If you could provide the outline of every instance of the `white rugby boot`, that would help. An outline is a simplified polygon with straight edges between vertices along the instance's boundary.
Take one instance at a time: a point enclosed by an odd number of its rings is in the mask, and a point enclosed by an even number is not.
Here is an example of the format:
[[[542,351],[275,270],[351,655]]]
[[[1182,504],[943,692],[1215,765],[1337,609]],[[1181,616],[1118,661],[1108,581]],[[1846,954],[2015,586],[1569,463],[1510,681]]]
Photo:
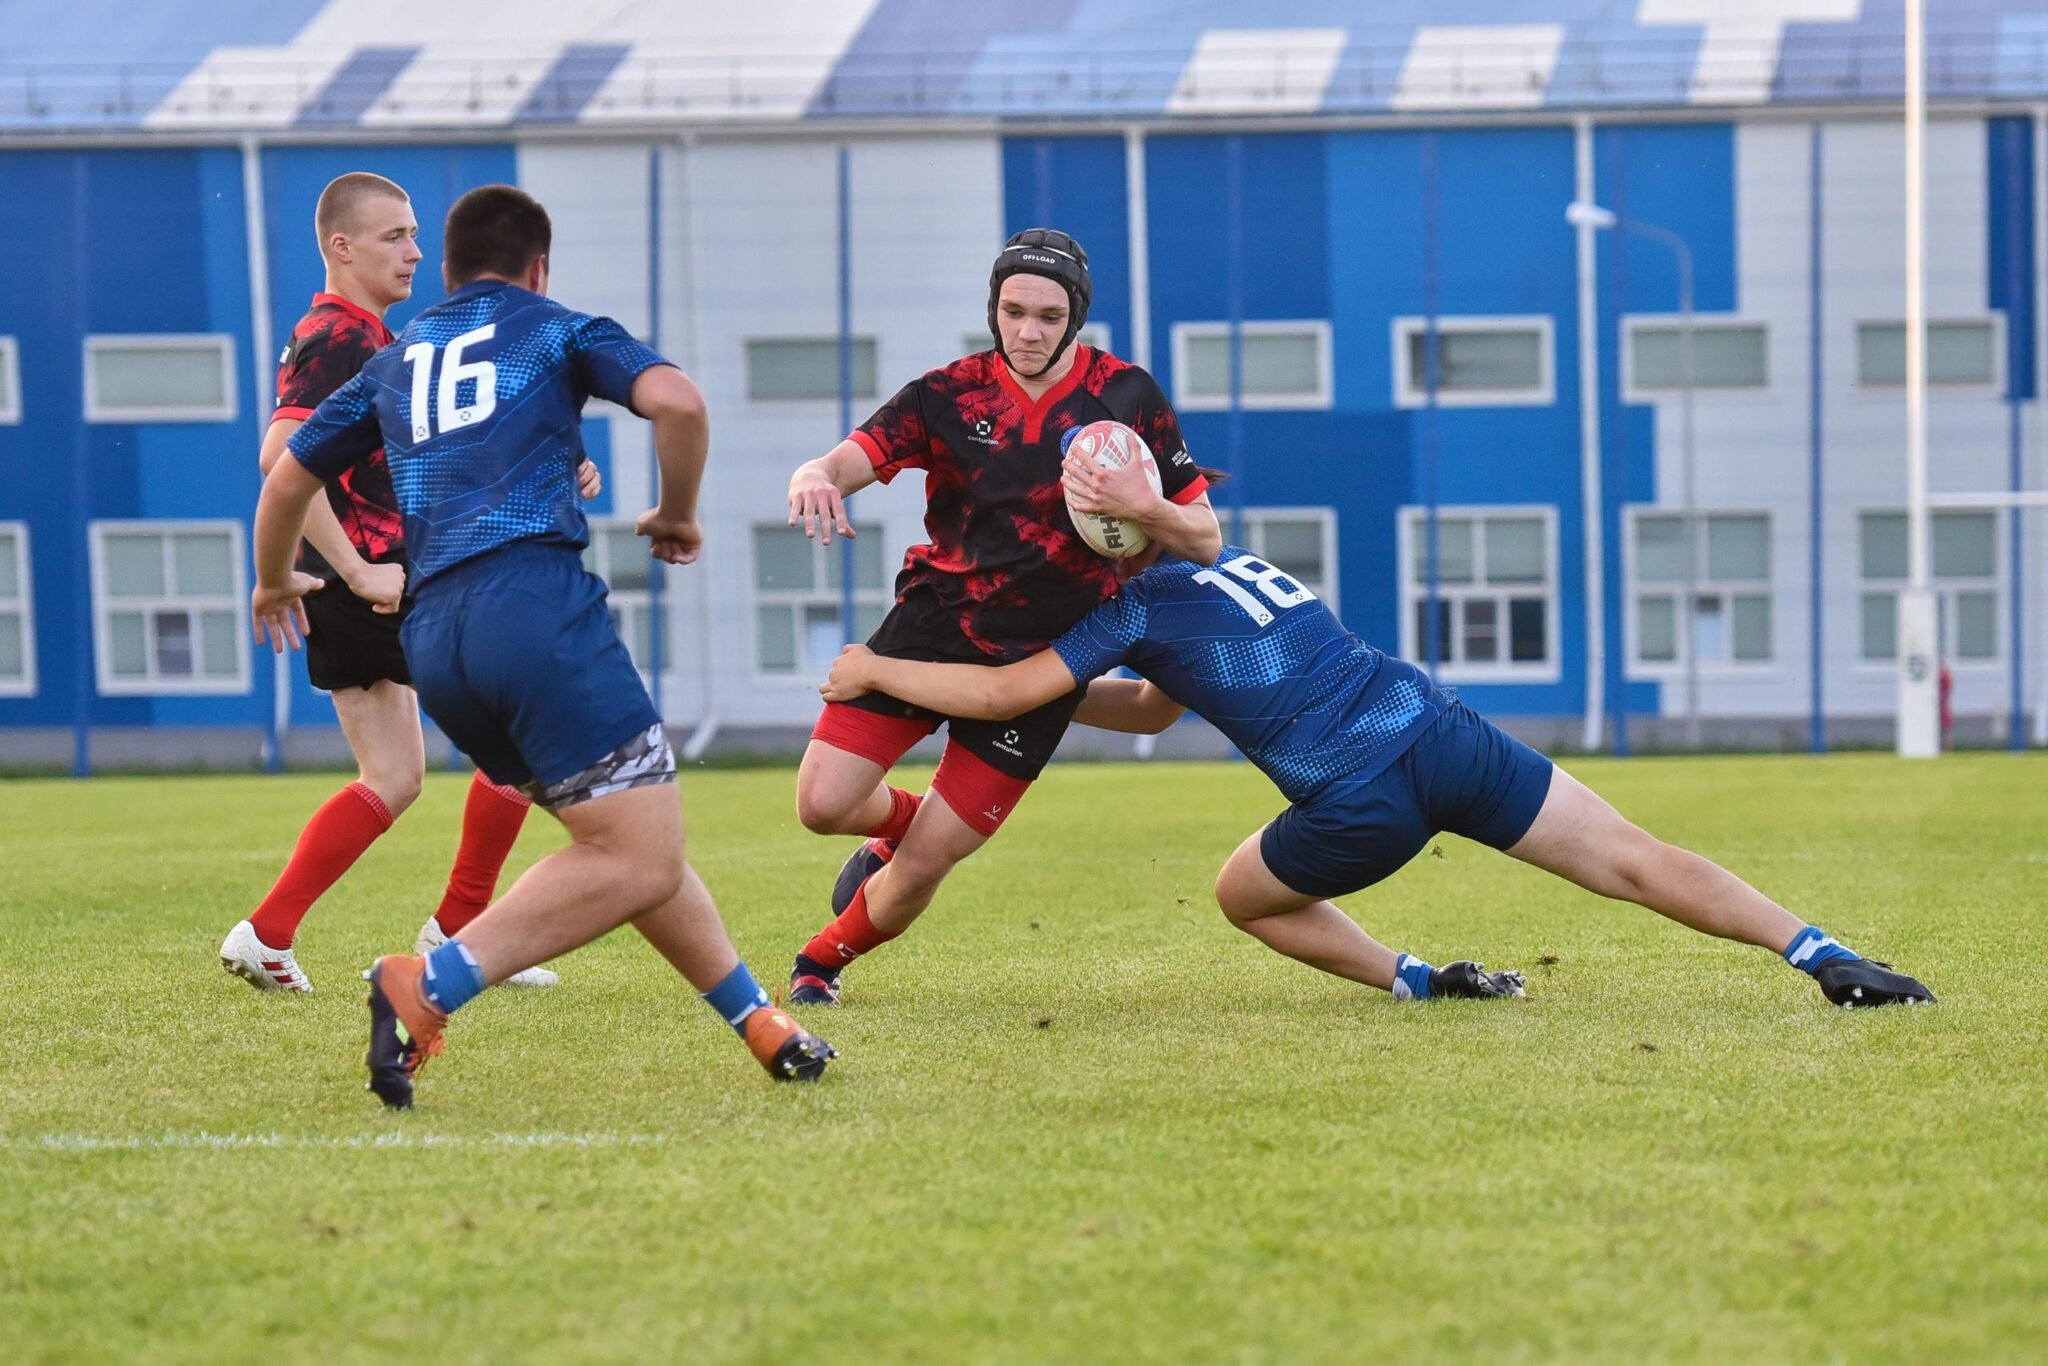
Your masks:
[[[219,959],[224,970],[247,981],[258,990],[312,993],[313,987],[297,963],[292,948],[276,949],[262,943],[249,920],[243,920],[232,929],[220,947]]]
[[[506,978],[500,985],[534,988],[549,988],[557,985],[560,979],[557,973],[545,967],[536,965]],[[441,929],[437,917],[430,917],[420,931],[415,944],[415,953],[424,956],[446,943],[450,937]]]

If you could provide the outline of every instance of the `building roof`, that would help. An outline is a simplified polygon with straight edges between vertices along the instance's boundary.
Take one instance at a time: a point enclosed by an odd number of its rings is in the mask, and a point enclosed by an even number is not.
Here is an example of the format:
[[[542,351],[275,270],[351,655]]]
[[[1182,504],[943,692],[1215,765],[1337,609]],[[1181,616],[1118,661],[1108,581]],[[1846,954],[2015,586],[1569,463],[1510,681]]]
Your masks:
[[[1896,102],[1903,84],[1901,0],[1086,0],[1040,0],[1034,7],[935,0],[786,0],[742,6],[698,0],[194,0],[0,0],[0,132],[513,129],[568,125],[703,125],[845,119],[1177,121],[1229,116],[1712,108]],[[1942,0],[1928,5],[1928,91],[1935,100],[2027,100],[2048,97],[2048,15],[2037,0]]]

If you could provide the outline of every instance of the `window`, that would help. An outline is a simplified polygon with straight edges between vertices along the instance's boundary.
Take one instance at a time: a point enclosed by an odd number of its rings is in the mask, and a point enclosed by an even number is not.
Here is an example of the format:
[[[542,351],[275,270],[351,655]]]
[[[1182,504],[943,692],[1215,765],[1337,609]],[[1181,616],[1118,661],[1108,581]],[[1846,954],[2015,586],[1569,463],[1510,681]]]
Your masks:
[[[1247,409],[1319,409],[1332,407],[1333,389],[1330,323],[1318,320],[1241,322],[1241,406]],[[1175,323],[1171,331],[1177,406],[1190,410],[1224,410],[1230,406],[1231,362],[1230,324],[1217,322]]]
[[[754,401],[837,400],[840,396],[840,342],[836,336],[808,338],[751,339],[745,343],[748,397]],[[876,341],[872,336],[853,337],[851,353],[852,397],[859,399],[874,399],[877,389]]]
[[[1631,509],[1631,660],[1649,670],[1684,664],[1688,653],[1683,606],[1689,576],[1698,584],[1691,616],[1690,652],[1701,667],[1765,664],[1773,658],[1770,524],[1766,514],[1712,512],[1695,515],[1691,528],[1692,573],[1688,573],[1688,530],[1685,516],[1659,510]]]
[[[2000,658],[1997,514],[1991,511],[1949,510],[1931,512],[1931,583],[1937,602],[1938,647],[1942,658],[1963,663],[1988,663]],[[1907,584],[1909,573],[1907,516],[1898,512],[1865,512],[1860,517],[1861,593],[1861,658],[1868,663],[1896,660],[1896,593]]]
[[[1243,510],[1241,531],[1237,532],[1243,546],[1325,602],[1334,614],[1337,610],[1336,514],[1331,508],[1258,508]]]
[[[232,337],[212,334],[183,335],[96,335],[85,338],[85,414],[87,422],[225,422],[236,417],[236,388],[233,377],[234,353]]]
[[[1547,315],[1514,317],[1439,317],[1436,322],[1438,344],[1437,401],[1440,406],[1543,406],[1554,401],[1553,322]],[[1428,402],[1428,327],[1426,318],[1409,316],[1393,319],[1394,394],[1397,407],[1422,407]]]
[[[248,690],[247,628],[248,592],[241,570],[244,560],[241,525],[233,522],[168,522],[104,521],[90,524],[98,685],[102,694],[236,693]]]
[[[36,668],[32,593],[28,547],[28,526],[21,522],[0,522],[0,696],[30,696],[36,692]]]
[[[1993,385],[2001,382],[2002,316],[1984,319],[1931,321],[1927,324],[1926,356],[1927,380],[1930,385]],[[1864,322],[1857,325],[1858,384],[1870,386],[1898,386],[1906,383],[1905,328],[1903,322]]]
[[[0,425],[18,424],[22,417],[22,411],[17,340],[10,336],[0,336]]]
[[[1555,509],[1548,506],[1481,508],[1459,506],[1438,509],[1436,639],[1443,676],[1452,681],[1554,681],[1558,674]],[[1425,663],[1429,631],[1428,520],[1426,508],[1403,509],[1400,552],[1403,569],[1402,655]]]
[[[1078,342],[1099,351],[1113,351],[1110,326],[1106,323],[1090,322],[1083,326],[1078,337]],[[965,355],[988,351],[992,345],[992,335],[984,328],[963,335],[960,354]]]
[[[781,523],[755,525],[752,534],[756,615],[756,665],[760,673],[822,678],[845,642],[840,621],[842,542],[836,538],[828,547]],[[865,639],[876,628],[891,604],[882,527],[877,524],[855,523],[857,535],[851,542],[854,568],[855,639]]]
[[[1767,329],[1760,323],[1694,319],[1692,340],[1693,384],[1697,390],[1761,389],[1768,385]],[[1643,402],[1668,396],[1685,386],[1684,320],[1661,316],[1653,318],[1632,318],[1625,321],[1624,389],[1627,400]]]
[[[649,553],[649,542],[635,534],[632,520],[592,520],[591,539],[583,554],[585,567],[608,583],[608,606],[615,625],[638,668],[647,673],[653,669],[653,607],[650,591],[654,562]],[[658,667],[666,670],[672,666],[674,629],[663,629]]]

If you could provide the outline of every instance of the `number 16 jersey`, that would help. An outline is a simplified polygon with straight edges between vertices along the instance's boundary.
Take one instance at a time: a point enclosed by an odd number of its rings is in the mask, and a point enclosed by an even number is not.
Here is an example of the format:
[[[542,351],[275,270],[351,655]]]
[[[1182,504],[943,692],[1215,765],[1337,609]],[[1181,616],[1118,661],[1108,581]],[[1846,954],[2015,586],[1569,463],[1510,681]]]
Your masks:
[[[580,504],[575,471],[585,457],[579,416],[586,400],[594,395],[628,407],[633,381],[651,366],[669,363],[610,319],[583,314],[501,280],[469,282],[410,322],[394,343],[376,353],[357,376],[322,402],[290,441],[290,450],[310,472],[331,480],[382,445],[401,512],[414,590],[459,563],[519,541],[549,542],[579,548],[588,543],[588,526]]]

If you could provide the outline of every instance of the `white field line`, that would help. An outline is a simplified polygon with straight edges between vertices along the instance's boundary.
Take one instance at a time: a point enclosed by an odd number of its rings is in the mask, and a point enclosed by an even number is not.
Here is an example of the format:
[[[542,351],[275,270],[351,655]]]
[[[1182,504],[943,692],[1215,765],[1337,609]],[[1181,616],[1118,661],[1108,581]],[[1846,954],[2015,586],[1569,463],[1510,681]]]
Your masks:
[[[612,1132],[569,1133],[563,1132],[464,1134],[418,1134],[394,1131],[385,1133],[326,1136],[319,1135],[179,1133],[148,1135],[39,1134],[0,1134],[0,1151],[35,1151],[58,1152],[267,1149],[310,1150],[446,1148],[500,1149],[653,1147],[669,1145],[675,1138],[666,1133]]]

